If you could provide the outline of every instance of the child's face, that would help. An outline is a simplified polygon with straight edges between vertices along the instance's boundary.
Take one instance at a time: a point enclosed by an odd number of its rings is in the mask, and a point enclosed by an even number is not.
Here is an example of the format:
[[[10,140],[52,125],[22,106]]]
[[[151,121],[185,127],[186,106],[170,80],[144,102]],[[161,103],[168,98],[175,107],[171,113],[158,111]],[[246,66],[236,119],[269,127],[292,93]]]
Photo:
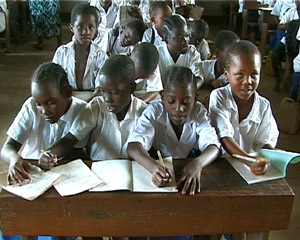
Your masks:
[[[187,46],[188,48],[187,39],[187,27],[186,25],[182,25],[175,28],[174,27],[174,31],[170,32],[167,37],[166,41],[169,48],[172,52],[174,52],[184,54],[187,52]]]
[[[87,45],[89,45],[94,38],[96,34],[97,30],[97,25],[95,16],[89,14],[85,14],[83,15],[78,15],[75,20],[74,25],[70,24],[70,29],[74,34],[75,39],[78,44]]]
[[[130,84],[120,83],[120,81],[111,77],[107,75],[103,75],[101,78],[100,82],[100,86],[101,94],[102,95],[105,102],[106,102],[108,111],[112,112],[116,114],[121,113],[124,111],[127,111],[127,109],[130,103],[131,99],[131,95],[132,93],[135,89],[135,85],[133,82],[131,86]]]
[[[191,29],[191,33],[189,37],[189,44],[191,44],[195,46],[198,46],[204,38],[204,33],[202,32],[200,32],[195,28],[194,27]]]
[[[137,33],[136,35],[136,31],[130,27],[125,27],[123,31],[121,32],[120,39],[121,46],[124,47],[131,46],[137,44],[141,39],[140,40]]]
[[[36,104],[37,109],[40,115],[47,121],[52,124],[57,122],[61,117],[68,109],[71,103],[71,99],[72,91],[69,86],[62,90],[59,90],[54,84],[50,82],[38,83],[32,82],[31,87],[32,96]]]
[[[239,100],[245,101],[249,100],[257,88],[259,83],[260,77],[260,73],[261,63],[260,56],[256,54],[256,55],[249,56],[242,54],[233,56],[232,61],[228,69],[225,70],[225,74],[231,86],[232,90],[233,96]]]
[[[164,22],[166,18],[170,17],[172,14],[172,12],[169,6],[163,6],[159,8],[158,8],[154,16],[151,17],[151,20],[155,25],[157,29],[162,29],[163,25]]]
[[[192,111],[195,103],[195,88],[194,90],[191,84],[189,84],[185,86],[177,86],[177,85],[173,83],[174,84],[169,84],[164,90],[162,94],[162,100],[164,104],[165,109],[173,125],[178,126],[180,126],[184,124],[187,118]]]

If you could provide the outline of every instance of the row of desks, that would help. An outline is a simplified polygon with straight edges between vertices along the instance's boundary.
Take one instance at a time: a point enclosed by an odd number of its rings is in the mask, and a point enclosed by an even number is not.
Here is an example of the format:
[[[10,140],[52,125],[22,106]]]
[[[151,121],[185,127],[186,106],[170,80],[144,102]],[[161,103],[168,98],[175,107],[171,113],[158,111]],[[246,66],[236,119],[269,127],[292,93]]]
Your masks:
[[[294,194],[284,179],[266,182],[249,186],[230,165],[225,159],[219,159],[204,169],[201,178],[201,193],[194,196],[183,196],[179,193],[161,194],[134,193],[123,191],[100,193],[93,193],[87,192],[69,197],[60,197],[53,187],[37,199],[31,202],[22,199],[2,190],[0,197],[0,215],[3,234],[8,235],[22,235],[26,236],[33,235],[76,236],[158,236],[215,234],[241,232],[267,232],[271,230],[286,229],[288,226],[293,204]],[[182,168],[184,161],[174,161],[176,176]]]

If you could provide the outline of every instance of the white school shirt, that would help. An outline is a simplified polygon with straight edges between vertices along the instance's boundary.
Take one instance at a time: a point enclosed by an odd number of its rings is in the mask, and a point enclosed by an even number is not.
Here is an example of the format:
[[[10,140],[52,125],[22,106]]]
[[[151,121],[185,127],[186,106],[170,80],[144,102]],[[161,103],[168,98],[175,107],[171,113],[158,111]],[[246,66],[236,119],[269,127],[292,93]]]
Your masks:
[[[207,60],[200,62],[199,61],[199,66],[202,70],[204,82],[207,83],[208,83],[213,80],[216,79],[215,72],[214,74],[215,65],[217,61],[217,59],[213,59],[211,60]],[[226,78],[224,72],[222,75],[217,78],[222,81],[225,85],[226,84],[228,83],[228,80]]]
[[[280,22],[280,24],[286,24],[294,20],[298,20],[299,18],[298,11],[297,13],[297,8],[296,6],[294,7],[289,9],[286,13],[282,18]]]
[[[197,78],[198,76],[201,80],[201,86],[203,83],[203,75],[202,71],[199,67],[198,64],[201,60],[200,54],[197,50],[194,45],[188,45],[188,48],[186,53],[184,54],[180,54],[175,64],[172,57],[168,50],[167,45],[165,42],[164,44],[158,47],[159,57],[160,57],[159,62],[159,66],[162,78],[163,79],[166,72],[169,67],[176,64],[177,65],[186,67],[190,69]]]
[[[93,90],[99,86],[100,71],[104,63],[107,58],[106,54],[93,42],[91,42],[90,49],[83,78],[83,90]],[[75,61],[75,41],[73,40],[68,43],[59,47],[56,51],[53,58],[52,62],[61,65],[67,73],[69,82],[69,83],[75,91],[78,89],[76,84]]]
[[[139,142],[148,152],[152,146],[153,147],[158,150],[159,149],[164,157],[172,156],[175,159],[186,158],[192,149],[198,149],[203,152],[209,145],[215,145],[220,148],[220,144],[214,128],[210,125],[205,107],[200,102],[196,102],[193,110],[184,124],[180,140],[178,139],[170,121],[168,114],[165,110],[161,100],[155,100],[148,105],[140,117],[136,128],[129,142]]]
[[[3,32],[5,30],[6,26],[6,22],[5,15],[7,11],[7,5],[6,0],[0,0],[0,10],[1,8],[0,13],[0,32]]]
[[[295,0],[277,0],[271,13],[273,15],[278,16],[279,20],[283,19],[282,18],[289,9],[295,7]]]
[[[239,123],[239,115],[237,106],[232,94],[230,85],[216,89],[212,91],[210,96],[209,111],[212,125],[216,128],[219,138],[232,137],[246,153],[256,152],[261,149],[264,145],[269,144],[274,148],[276,145],[279,133],[276,122],[272,114],[270,103],[267,99],[261,96],[256,91],[254,94],[254,100],[252,108],[247,118]]]
[[[157,68],[155,70],[148,78],[140,79],[135,80],[136,84],[136,89],[133,94],[135,96],[139,98],[142,98],[146,93],[151,92],[158,92],[164,89],[162,84],[161,77],[159,70],[159,69],[158,65]]]
[[[300,72],[300,49],[299,50],[299,54],[294,58],[293,62],[294,72]],[[300,40],[300,27],[297,32],[296,38],[299,42]],[[300,48],[300,46],[298,47]]]
[[[22,145],[22,147],[19,152],[22,158],[29,159],[38,159],[42,150],[49,148],[53,144],[65,136],[69,131],[76,117],[82,109],[84,109],[86,102],[77,98],[72,97],[72,102],[69,108],[65,114],[55,123],[51,124],[42,117],[39,113],[37,109],[36,104],[32,97],[29,97],[25,102],[9,128],[7,132],[8,136]],[[83,140],[76,144],[75,147],[80,148],[84,147],[87,139],[83,139]]]
[[[121,122],[117,120],[116,114],[108,111],[107,106],[102,97],[94,97],[86,106],[86,107],[77,118],[70,131],[71,134],[76,137],[79,141],[91,133],[91,147],[90,156],[92,160],[119,159],[129,158],[126,151],[129,138],[132,134],[136,126],[138,117],[140,116],[146,105],[143,101],[133,96],[131,98],[131,103],[125,117]]]
[[[208,43],[204,38],[198,46],[196,46],[197,51],[201,54],[200,55],[202,61],[207,60],[208,56],[210,56],[211,53],[210,50]]]
[[[143,35],[142,42],[147,42],[151,43],[152,37],[153,32],[154,34],[154,40],[153,44],[157,47],[158,47],[164,44],[165,43],[161,37],[158,33],[156,29],[154,23],[152,27],[153,28],[149,28],[145,30]]]
[[[111,30],[106,31],[99,45],[99,46],[101,49],[103,51],[109,56],[122,53],[129,53],[133,50],[134,46],[130,46],[122,47],[120,41],[120,36],[121,34],[119,30],[113,29],[109,29]],[[117,36],[115,35],[116,31],[119,31]]]

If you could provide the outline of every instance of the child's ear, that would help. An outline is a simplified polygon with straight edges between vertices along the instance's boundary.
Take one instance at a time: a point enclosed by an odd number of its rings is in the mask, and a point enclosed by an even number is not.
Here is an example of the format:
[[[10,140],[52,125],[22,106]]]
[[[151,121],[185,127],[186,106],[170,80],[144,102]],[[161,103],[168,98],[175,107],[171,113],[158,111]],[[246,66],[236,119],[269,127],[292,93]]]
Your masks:
[[[70,31],[73,33],[74,33],[73,26],[70,22],[70,26],[68,27],[70,27]]]
[[[71,98],[72,96],[72,87],[69,85],[67,86],[61,90],[61,93],[63,97],[67,98]]]
[[[136,84],[137,83],[133,82],[131,83],[130,84],[130,89],[131,95],[136,89]]]
[[[160,91],[161,100],[163,101],[164,97],[164,90]]]
[[[228,70],[227,72],[226,68],[224,68],[224,75],[227,80],[228,80]]]

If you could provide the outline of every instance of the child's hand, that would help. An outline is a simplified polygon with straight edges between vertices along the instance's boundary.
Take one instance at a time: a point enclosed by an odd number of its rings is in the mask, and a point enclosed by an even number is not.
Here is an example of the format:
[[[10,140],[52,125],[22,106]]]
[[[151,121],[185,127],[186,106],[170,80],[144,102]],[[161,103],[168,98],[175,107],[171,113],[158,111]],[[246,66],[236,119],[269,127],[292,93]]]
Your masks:
[[[225,86],[224,85],[224,84],[221,80],[215,79],[211,81],[211,84],[213,88],[217,88]]]
[[[180,178],[177,184],[177,190],[182,184],[183,186],[181,192],[184,196],[186,194],[189,189],[190,193],[188,194],[193,195],[198,192],[199,194],[200,190],[200,180],[202,168],[202,163],[195,159],[185,166],[185,167],[182,171],[181,177]]]
[[[20,158],[19,159],[19,160],[10,163],[8,172],[8,176],[7,181],[8,179],[8,184],[11,185],[15,183],[18,185],[22,185],[25,183],[26,179],[31,179],[30,170],[30,168],[27,162]]]
[[[163,168],[162,166],[158,165],[156,166],[158,166],[152,173],[152,182],[158,187],[162,187],[166,185],[167,183],[171,182],[172,176],[168,168]]]
[[[57,160],[57,156],[49,151],[43,151],[41,155],[40,156],[38,164],[43,170],[49,170],[53,168],[54,166],[58,165]]]
[[[261,175],[265,173],[270,163],[269,159],[261,157],[258,157],[256,158],[257,162],[249,165],[250,168],[253,173],[257,175]]]

